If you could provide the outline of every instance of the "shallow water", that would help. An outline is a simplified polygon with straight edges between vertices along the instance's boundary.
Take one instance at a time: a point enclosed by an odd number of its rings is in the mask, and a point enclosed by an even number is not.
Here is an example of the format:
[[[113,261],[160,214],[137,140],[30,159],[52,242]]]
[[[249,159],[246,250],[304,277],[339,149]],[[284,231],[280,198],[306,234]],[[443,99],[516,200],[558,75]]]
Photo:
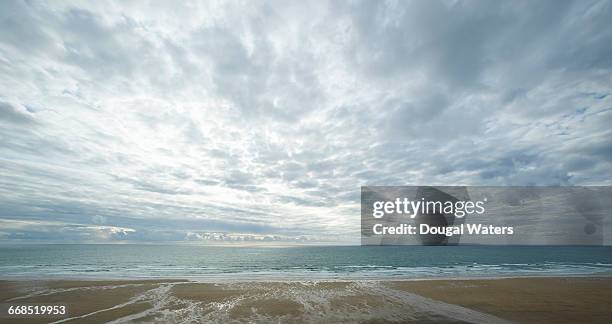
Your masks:
[[[257,323],[284,322],[289,323],[360,322],[374,321],[383,322],[434,322],[507,323],[504,319],[475,310],[434,300],[405,291],[392,288],[384,282],[376,281],[356,281],[330,284],[311,281],[307,282],[277,283],[246,282],[208,285],[200,283],[178,282],[154,284],[144,291],[131,296],[127,301],[57,320],[52,323],[61,323],[77,319],[86,320],[93,320],[102,313],[113,318],[108,323],[124,323],[142,321],[156,323],[200,322],[213,323]],[[36,288],[35,292],[11,299],[10,302],[22,302],[43,296],[53,296],[57,298],[76,293],[94,293],[109,289],[121,296],[121,289],[131,286],[140,286],[144,284],[120,284],[122,285],[89,286],[61,289]],[[146,302],[148,308],[125,315],[116,312],[121,309]],[[187,297],[180,294],[183,288],[191,292]],[[79,305],[69,305],[77,310]]]

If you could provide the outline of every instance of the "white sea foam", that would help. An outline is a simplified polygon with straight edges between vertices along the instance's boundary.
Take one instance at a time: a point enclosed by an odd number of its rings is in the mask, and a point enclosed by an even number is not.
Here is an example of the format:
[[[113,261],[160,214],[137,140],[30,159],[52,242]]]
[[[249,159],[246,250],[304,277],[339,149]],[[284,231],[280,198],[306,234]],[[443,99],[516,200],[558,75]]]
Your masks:
[[[504,319],[463,307],[437,301],[414,294],[390,288],[385,282],[369,281],[358,281],[346,283],[344,287],[322,287],[323,282],[313,281],[268,284],[253,282],[241,282],[219,285],[217,288],[243,292],[219,302],[202,302],[180,299],[172,294],[172,286],[194,283],[178,283],[164,284],[138,295],[127,302],[113,307],[74,318],[84,318],[101,312],[126,306],[133,303],[148,301],[153,307],[142,312],[117,319],[110,323],[124,323],[153,316],[155,322],[164,323],[191,322],[226,323],[241,321],[258,323],[303,321],[310,322],[356,322],[372,320],[401,321],[440,320],[460,321],[475,323],[507,323]],[[239,318],[232,318],[231,311],[239,306],[246,306],[260,300],[284,300],[299,304],[302,311],[298,314],[272,315],[266,314],[256,307],[251,307],[250,312]],[[381,298],[382,302],[376,305],[343,303],[331,304],[345,297],[354,297],[356,296]]]

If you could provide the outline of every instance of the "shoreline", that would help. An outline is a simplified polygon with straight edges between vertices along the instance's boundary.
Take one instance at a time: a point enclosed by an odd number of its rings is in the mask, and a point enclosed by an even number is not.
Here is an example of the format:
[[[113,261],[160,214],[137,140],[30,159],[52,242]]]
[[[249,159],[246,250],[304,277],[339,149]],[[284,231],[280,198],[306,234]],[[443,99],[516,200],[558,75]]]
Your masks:
[[[55,277],[0,277],[0,282],[4,281],[19,282],[34,282],[38,281],[42,282],[55,281],[163,281],[174,281],[200,283],[230,283],[253,282],[264,283],[319,282],[351,282],[360,281],[371,282],[416,281],[448,281],[457,280],[459,281],[482,280],[517,279],[560,278],[612,278],[612,272],[604,273],[599,273],[541,274],[510,275],[492,276],[441,277],[374,277],[352,278],[348,277],[332,278],[285,278],[281,277],[273,278],[255,278],[241,279],[221,277],[188,277],[184,276],[156,277],[151,276],[133,277],[115,277],[81,276],[65,277],[61,276]]]
[[[0,303],[35,304],[56,302],[66,304],[70,314],[63,318],[56,318],[52,321],[69,319],[84,323],[107,322],[119,323],[133,321],[168,323],[189,321],[204,322],[295,322],[300,323],[330,321],[420,322],[425,321],[448,322],[501,323],[509,321],[528,322],[602,322],[612,317],[608,301],[612,299],[612,276],[607,276],[542,277],[403,280],[268,281],[200,282],[168,279],[128,280],[58,280],[16,281],[0,280]],[[11,322],[21,322],[24,320],[10,318]]]

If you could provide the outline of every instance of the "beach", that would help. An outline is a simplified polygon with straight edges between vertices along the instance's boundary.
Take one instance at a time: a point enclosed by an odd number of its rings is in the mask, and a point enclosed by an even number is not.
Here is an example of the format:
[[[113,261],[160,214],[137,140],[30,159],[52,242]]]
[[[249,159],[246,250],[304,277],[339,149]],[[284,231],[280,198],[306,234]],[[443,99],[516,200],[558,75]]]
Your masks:
[[[4,304],[27,305],[60,303],[67,306],[67,316],[28,318],[28,323],[64,322],[68,323],[177,322],[270,322],[293,323],[326,322],[361,322],[374,323],[397,322],[453,322],[492,323],[515,322],[529,323],[546,322],[566,323],[585,322],[606,322],[612,315],[609,303],[612,298],[612,277],[584,277],[546,278],[467,279],[457,280],[380,280],[326,281],[251,281],[203,282],[172,280],[104,280],[0,281],[0,298]],[[1,323],[19,323],[27,320],[15,318],[1,318]]]

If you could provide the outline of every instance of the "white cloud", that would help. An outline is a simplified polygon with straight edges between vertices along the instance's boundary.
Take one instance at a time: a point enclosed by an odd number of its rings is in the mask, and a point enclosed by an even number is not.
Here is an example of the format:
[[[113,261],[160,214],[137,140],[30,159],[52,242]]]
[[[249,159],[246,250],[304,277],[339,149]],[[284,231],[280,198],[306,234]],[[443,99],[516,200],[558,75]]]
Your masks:
[[[612,35],[610,1],[493,3],[485,1],[429,2],[217,2],[153,3],[48,3],[5,1],[0,6],[0,217],[7,221],[92,223],[81,231],[100,233],[102,239],[182,240],[198,230],[322,237],[356,241],[359,228],[359,189],[360,185],[437,184],[609,184],[612,167],[611,133]],[[116,231],[111,228],[129,228],[135,231]]]

